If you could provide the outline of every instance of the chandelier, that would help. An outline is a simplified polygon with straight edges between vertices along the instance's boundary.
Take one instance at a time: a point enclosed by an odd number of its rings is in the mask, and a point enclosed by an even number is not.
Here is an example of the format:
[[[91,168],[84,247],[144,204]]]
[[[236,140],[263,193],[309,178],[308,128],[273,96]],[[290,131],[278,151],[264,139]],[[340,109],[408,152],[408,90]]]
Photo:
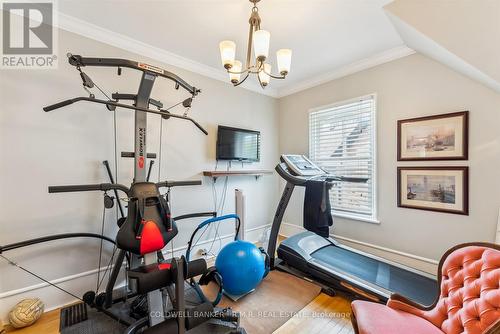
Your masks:
[[[261,21],[256,4],[261,0],[249,0],[253,5],[252,11],[249,21],[250,27],[249,32],[246,63],[245,68],[242,67],[242,61],[235,60],[236,48],[236,42],[225,40],[219,43],[222,63],[229,75],[231,83],[235,86],[242,84],[251,74],[256,74],[262,88],[264,88],[269,84],[270,78],[279,79],[284,79],[290,70],[292,51],[289,49],[281,49],[276,52],[278,69],[279,75],[271,75],[271,64],[265,62],[269,54],[270,32],[261,29]],[[252,48],[256,57],[252,60]],[[240,78],[243,74],[243,79]]]

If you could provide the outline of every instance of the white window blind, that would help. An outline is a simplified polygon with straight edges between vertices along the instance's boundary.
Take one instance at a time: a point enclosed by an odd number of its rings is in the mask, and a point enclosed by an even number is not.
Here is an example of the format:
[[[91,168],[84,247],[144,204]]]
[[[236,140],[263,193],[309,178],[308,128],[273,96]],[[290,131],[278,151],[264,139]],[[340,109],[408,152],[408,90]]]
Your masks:
[[[330,191],[330,197],[333,213],[342,215],[376,220],[375,165],[375,118],[376,106],[374,94],[344,102],[315,109],[310,113],[309,124],[309,144],[310,158],[329,173],[339,176],[362,177],[368,178],[367,183],[358,183],[340,182],[335,184]]]

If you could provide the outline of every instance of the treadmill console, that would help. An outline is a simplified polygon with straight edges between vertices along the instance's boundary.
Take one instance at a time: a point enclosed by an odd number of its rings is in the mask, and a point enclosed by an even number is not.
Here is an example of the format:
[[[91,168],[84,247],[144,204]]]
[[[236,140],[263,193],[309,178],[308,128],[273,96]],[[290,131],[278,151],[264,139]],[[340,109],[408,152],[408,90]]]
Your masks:
[[[313,176],[326,174],[327,173],[303,155],[293,155],[283,154],[281,157],[282,159],[294,174],[298,176]]]

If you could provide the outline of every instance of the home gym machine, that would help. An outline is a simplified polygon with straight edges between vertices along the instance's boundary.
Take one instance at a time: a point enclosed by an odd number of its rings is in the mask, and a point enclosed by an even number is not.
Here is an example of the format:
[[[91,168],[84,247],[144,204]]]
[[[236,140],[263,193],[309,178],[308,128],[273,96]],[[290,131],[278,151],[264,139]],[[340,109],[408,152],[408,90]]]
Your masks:
[[[75,66],[79,73],[85,90],[89,93],[89,97],[76,97],[42,108],[46,113],[82,101],[105,105],[109,111],[124,109],[135,110],[134,152],[122,152],[122,157],[134,157],[134,178],[130,187],[115,183],[108,165],[106,165],[111,183],[57,186],[49,186],[49,193],[59,193],[89,191],[113,191],[119,203],[118,192],[123,193],[128,204],[126,216],[119,220],[119,230],[115,241],[107,237],[89,233],[68,234],[35,239],[0,247],[0,253],[32,244],[70,237],[90,237],[103,239],[116,245],[119,250],[104,296],[90,292],[83,298],[75,297],[90,304],[97,304],[102,311],[109,311],[113,304],[113,288],[126,255],[130,254],[128,275],[132,296],[139,298],[146,295],[147,312],[145,317],[127,322],[119,314],[114,317],[129,326],[125,334],[140,333],[193,333],[197,332],[212,333],[246,333],[239,325],[239,315],[228,309],[215,308],[211,302],[202,302],[189,308],[185,299],[185,281],[193,277],[204,274],[208,269],[204,259],[187,261],[184,256],[164,261],[161,251],[178,233],[176,220],[198,217],[216,216],[214,212],[189,214],[173,218],[170,213],[169,204],[158,189],[165,187],[200,185],[201,181],[166,181],[155,183],[149,182],[147,159],[154,156],[146,150],[147,114],[158,114],[164,119],[174,118],[191,122],[207,136],[207,131],[198,123],[187,115],[187,110],[183,115],[171,113],[170,109],[180,104],[188,110],[200,90],[192,86],[176,75],[161,68],[143,63],[124,59],[104,58],[91,58],[68,54],[69,64]],[[108,67],[116,67],[120,76],[123,67],[143,72],[137,94],[114,93],[110,99],[82,69],[87,66]],[[189,93],[190,97],[165,110],[161,102],[150,97],[156,78],[164,78],[174,81],[176,90],[181,87]],[[99,99],[89,90],[95,87],[109,99]],[[120,100],[133,100],[133,105],[124,104]],[[154,106],[158,109],[150,109],[150,105]],[[50,284],[63,291],[68,292],[52,284]],[[40,276],[29,272],[42,280]]]
[[[305,187],[310,180],[325,182],[329,188],[341,182],[366,182],[367,179],[340,177],[329,174],[304,156],[298,155],[282,155],[279,163],[275,169],[282,178],[287,182],[276,211],[272,226],[268,248],[272,268],[276,268],[315,282],[323,288],[325,292],[333,293],[337,290],[347,292],[361,298],[384,302],[394,293],[400,294],[424,305],[431,305],[437,295],[437,283],[434,277],[428,274],[346,246],[330,237],[325,238],[315,233],[307,231],[294,235],[281,242],[277,250],[278,257],[275,256],[278,235],[285,211],[295,187],[300,186]]]

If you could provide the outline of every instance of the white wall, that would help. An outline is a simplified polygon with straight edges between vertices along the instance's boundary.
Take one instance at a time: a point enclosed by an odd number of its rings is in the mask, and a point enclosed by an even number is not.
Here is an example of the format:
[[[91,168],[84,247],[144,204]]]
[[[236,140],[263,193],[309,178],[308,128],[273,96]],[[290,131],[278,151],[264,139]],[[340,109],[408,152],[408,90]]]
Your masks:
[[[2,211],[0,222],[0,245],[45,235],[69,232],[100,232],[102,208],[102,194],[98,192],[82,193],[47,194],[47,185],[79,184],[109,182],[101,161],[108,159],[114,171],[113,144],[113,114],[104,107],[88,103],[81,103],[49,113],[43,113],[42,107],[71,97],[87,95],[82,89],[78,71],[67,63],[65,54],[69,52],[90,56],[126,58],[140,60],[171,70],[203,91],[194,101],[190,115],[208,129],[209,135],[205,136],[189,123],[173,119],[164,122],[163,141],[162,179],[178,180],[203,178],[204,186],[173,190],[173,215],[213,210],[211,180],[200,175],[203,170],[212,170],[215,166],[216,126],[220,124],[260,130],[262,134],[261,162],[244,167],[273,169],[279,156],[277,130],[278,126],[277,103],[275,99],[241,89],[235,89],[231,85],[182,70],[64,31],[59,32],[59,68],[55,70],[0,70],[0,149],[2,153],[0,168],[0,199]],[[97,269],[99,241],[78,239],[47,243],[13,251],[4,254],[51,281]],[[233,212],[235,187],[245,190],[248,205],[247,228],[253,230],[252,238],[258,238],[262,225],[270,224],[277,199],[278,181],[276,176],[264,176],[257,181],[251,177],[236,177],[229,180],[225,213]],[[15,294],[16,290],[36,285],[41,282],[0,260],[0,315],[4,316],[7,309],[24,296],[44,296],[49,308],[73,299],[52,288],[41,289]],[[136,71],[124,69],[121,77],[116,75],[116,69],[100,68],[85,68],[86,72],[108,92],[136,93],[141,75]],[[118,151],[133,151],[133,111],[118,111]],[[169,106],[188,96],[182,89],[176,92],[172,81],[157,79],[152,96]],[[79,294],[95,287],[94,272],[86,276],[64,282],[63,287]],[[159,116],[149,116],[148,151],[158,153],[159,141]],[[175,248],[184,247],[198,221],[184,221],[179,223],[180,233],[172,243]],[[119,158],[119,183],[130,184],[132,177],[133,160]],[[115,210],[108,210],[105,234],[112,237],[116,234]],[[221,229],[221,234],[226,235],[233,231],[232,221]],[[222,179],[215,183],[220,195],[223,184]],[[153,171],[153,180],[157,180],[158,162]],[[109,248],[102,265],[108,262]],[[224,162],[218,168],[226,168]]]
[[[500,181],[498,170],[500,163],[500,136],[498,132],[500,95],[489,89],[423,56],[415,54],[283,98],[279,99],[280,121],[280,153],[308,154],[308,109],[372,93],[377,93],[378,160],[378,208],[380,225],[338,218],[335,222],[334,234],[373,245],[430,259],[438,260],[445,250],[455,244],[470,241],[493,241],[500,202]],[[396,162],[396,121],[400,119],[452,112],[453,111],[470,110],[470,161],[444,162]],[[400,208],[397,207],[396,167],[414,165],[470,165],[470,216],[464,216]],[[284,219],[288,223],[302,225],[302,188],[294,194]]]

